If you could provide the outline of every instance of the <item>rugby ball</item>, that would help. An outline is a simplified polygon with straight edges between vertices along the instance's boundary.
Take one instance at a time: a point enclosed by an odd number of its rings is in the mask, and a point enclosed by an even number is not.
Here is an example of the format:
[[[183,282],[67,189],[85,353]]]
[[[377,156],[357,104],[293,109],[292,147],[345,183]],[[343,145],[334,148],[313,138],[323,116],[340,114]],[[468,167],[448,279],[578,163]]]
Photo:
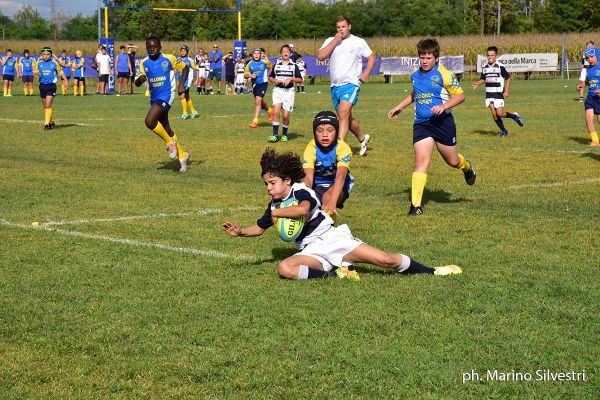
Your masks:
[[[281,217],[276,220],[276,227],[280,236],[283,241],[290,242],[295,240],[300,234],[304,226],[304,217],[294,218]],[[299,203],[296,198],[291,198],[286,200],[282,203],[280,207],[283,208],[298,205]]]

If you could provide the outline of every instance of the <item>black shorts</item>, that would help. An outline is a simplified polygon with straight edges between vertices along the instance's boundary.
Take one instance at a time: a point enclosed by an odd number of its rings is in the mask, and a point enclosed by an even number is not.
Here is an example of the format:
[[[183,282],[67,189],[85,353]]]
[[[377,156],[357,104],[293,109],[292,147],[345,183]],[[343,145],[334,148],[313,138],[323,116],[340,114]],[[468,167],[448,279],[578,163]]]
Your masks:
[[[108,74],[104,74],[99,76],[99,82],[102,82],[107,83],[109,78],[109,75]]]
[[[22,82],[25,83],[32,83],[33,81],[33,76],[31,75],[23,75],[22,78]]]
[[[257,97],[259,96],[264,98],[267,91],[268,85],[269,84],[265,82],[265,83],[254,84],[253,87],[253,94],[256,98]]]
[[[68,81],[72,78],[71,77],[70,75],[65,75],[66,80]]]
[[[130,75],[129,72],[118,72],[117,77],[119,78],[123,78],[130,79]]]
[[[235,80],[235,75],[226,75],[226,84],[234,84]]]
[[[600,115],[600,97],[598,96],[592,95],[588,95],[585,101],[584,106],[584,107],[586,111],[589,109],[593,109],[595,115]]]
[[[79,82],[85,82],[85,77],[75,77],[74,79]]]
[[[152,101],[151,105],[155,105],[156,104],[158,105],[167,111],[169,111],[171,107],[171,105],[166,101],[159,99]]]
[[[332,186],[315,185],[313,188],[320,202],[322,202],[322,198],[325,193]],[[343,189],[341,203],[339,203],[336,207],[342,209],[344,205],[344,203],[349,197],[349,193],[347,190]]]
[[[53,96],[52,97],[56,96],[56,89],[57,87],[55,83],[51,83],[53,84],[40,84],[39,87],[40,97],[43,99],[49,96]]]
[[[14,81],[14,75],[10,75],[4,74],[3,76],[3,80],[8,81]]]
[[[435,117],[423,122],[418,123],[413,126],[413,144],[419,141],[429,137],[433,138],[435,142],[437,142],[447,146],[456,146],[456,126],[452,114],[444,113],[441,116]]]

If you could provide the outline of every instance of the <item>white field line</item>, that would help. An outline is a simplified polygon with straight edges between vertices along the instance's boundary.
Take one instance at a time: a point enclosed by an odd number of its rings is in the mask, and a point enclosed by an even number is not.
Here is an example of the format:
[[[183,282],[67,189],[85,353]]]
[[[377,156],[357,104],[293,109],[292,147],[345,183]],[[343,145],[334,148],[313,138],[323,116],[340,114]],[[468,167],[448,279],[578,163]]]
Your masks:
[[[38,124],[43,125],[43,121],[41,119],[39,120],[30,120],[18,119],[4,118],[0,118],[0,122],[24,123]],[[79,126],[100,126],[102,125],[97,125],[78,122],[67,120],[60,119],[60,122],[74,125]]]
[[[201,209],[189,212],[169,213],[160,213],[140,215],[135,215],[116,217],[96,218],[75,220],[49,221],[40,223],[40,226],[67,225],[71,225],[90,224],[104,222],[115,222],[132,220],[153,219],[176,217],[184,217],[196,215],[206,215],[222,213],[228,211],[255,211],[260,208],[255,207],[238,207],[234,208],[222,209],[217,208],[213,209]]]
[[[241,254],[239,255],[232,255],[225,253],[215,251],[198,249],[186,247],[179,247],[166,245],[155,243],[123,238],[117,238],[105,235],[98,235],[74,231],[70,231],[41,225],[37,226],[15,223],[0,219],[0,225],[23,229],[38,230],[43,230],[48,232],[52,232],[68,236],[80,237],[86,239],[99,240],[137,247],[143,247],[154,248],[162,250],[198,255],[217,258],[228,258],[245,261],[256,260],[256,257]]]
[[[526,184],[510,186],[507,188],[513,190],[518,190],[522,189],[531,188],[537,189],[538,188],[552,188],[566,186],[579,185],[583,185],[593,183],[600,182],[600,178],[587,178],[589,179],[584,179],[572,181],[567,181],[548,183]]]

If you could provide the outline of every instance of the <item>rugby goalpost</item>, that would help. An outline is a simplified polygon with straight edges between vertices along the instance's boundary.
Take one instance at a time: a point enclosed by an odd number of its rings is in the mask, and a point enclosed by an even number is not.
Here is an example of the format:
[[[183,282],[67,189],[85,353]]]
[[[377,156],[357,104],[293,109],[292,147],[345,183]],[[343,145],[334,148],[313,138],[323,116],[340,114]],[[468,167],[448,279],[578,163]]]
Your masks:
[[[238,40],[242,40],[241,11],[241,0],[237,0],[237,5],[236,9],[223,9],[221,10],[205,9],[177,8],[157,7],[127,6],[105,6],[104,9],[104,37],[108,39],[108,9],[126,9],[136,11],[157,11],[180,12],[210,13],[237,13],[238,31]]]

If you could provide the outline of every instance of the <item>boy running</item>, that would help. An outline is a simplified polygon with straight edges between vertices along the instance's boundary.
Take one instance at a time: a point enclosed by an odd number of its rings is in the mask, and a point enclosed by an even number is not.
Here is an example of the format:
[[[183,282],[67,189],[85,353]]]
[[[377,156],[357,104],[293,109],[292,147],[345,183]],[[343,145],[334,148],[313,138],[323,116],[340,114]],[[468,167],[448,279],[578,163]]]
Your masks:
[[[320,209],[320,203],[314,191],[301,182],[304,176],[301,158],[293,153],[277,154],[271,149],[266,149],[261,158],[261,175],[271,199],[263,215],[254,225],[243,228],[233,222],[225,222],[222,228],[232,237],[250,237],[262,235],[265,230],[273,226],[276,219],[283,217],[297,218],[304,217],[306,221],[300,234],[295,241],[299,252],[279,262],[276,270],[282,278],[293,279],[304,279],[323,278],[329,276],[359,280],[358,272],[348,270],[348,266],[358,263],[367,263],[408,273],[426,273],[434,275],[444,275],[459,274],[463,272],[456,264],[435,268],[427,267],[402,254],[390,254],[369,245],[354,237],[347,225],[333,227],[333,220]],[[294,206],[281,208],[282,202],[295,197],[299,204]]]
[[[177,89],[180,95],[185,92],[184,83],[188,78],[189,68],[185,63],[177,61],[173,55],[162,55],[161,50],[161,40],[156,37],[149,37],[146,41],[147,56],[140,63],[140,74],[135,81],[137,88],[147,81],[149,85],[151,106],[146,116],[145,121],[146,126],[158,136],[162,138],[167,146],[167,151],[171,159],[178,158],[180,166],[179,172],[186,172],[190,155],[183,150],[176,135],[171,128],[168,119],[168,114],[175,96],[176,86],[175,71],[179,71],[183,74]]]
[[[295,93],[293,84],[302,82],[302,80],[298,66],[290,60],[291,52],[291,48],[287,45],[283,45],[280,50],[281,57],[273,67],[269,76],[269,81],[275,85],[272,93],[273,109],[273,133],[268,140],[270,142],[276,142],[280,139],[283,143],[288,141],[287,135],[290,118],[290,114],[293,110]],[[281,138],[278,136],[280,113],[283,107],[283,119],[282,134]]]
[[[273,110],[265,103],[263,99],[267,91],[269,71],[272,67],[272,66],[268,59],[262,59],[262,52],[260,48],[254,48],[252,54],[252,60],[246,65],[245,72],[245,79],[251,78],[252,82],[252,91],[255,98],[255,108],[254,117],[249,127],[252,128],[257,128],[259,117],[261,110],[267,110],[269,121],[273,121]]]
[[[508,98],[511,79],[509,74],[505,67],[497,62],[497,56],[498,50],[496,46],[489,46],[486,53],[488,64],[483,67],[480,80],[472,84],[472,89],[476,90],[481,84],[485,83],[486,93],[485,105],[489,108],[494,121],[501,131],[501,138],[507,137],[508,133],[503,123],[502,119],[507,117],[513,119],[521,128],[524,122],[517,112],[512,113],[504,111],[504,99]]]
[[[422,39],[417,45],[420,68],[411,75],[413,90],[410,95],[388,112],[388,118],[396,119],[405,107],[415,102],[415,117],[413,129],[413,144],[415,156],[414,171],[412,175],[411,204],[408,215],[417,216],[423,213],[422,200],[423,193],[427,178],[427,173],[432,156],[433,148],[436,147],[448,165],[463,171],[467,185],[473,185],[476,179],[476,175],[470,163],[463,155],[458,153],[456,145],[456,126],[450,109],[464,102],[465,96],[456,77],[443,66],[438,65],[440,48],[436,39]]]
[[[39,76],[39,90],[45,114],[44,130],[46,131],[54,128],[52,103],[55,96],[57,87],[56,83],[59,75],[61,77],[63,82],[65,82],[66,78],[58,61],[52,58],[52,50],[48,47],[44,47],[42,50],[42,59],[37,64],[34,69],[34,75]]]
[[[591,141],[590,146],[598,147],[600,144],[599,137],[594,125],[594,115],[596,115],[599,123],[600,121],[600,66],[599,62],[600,56],[600,50],[595,47],[586,49],[584,56],[589,64],[587,68],[587,83],[589,86],[588,94],[584,103],[586,127],[587,127]]]

